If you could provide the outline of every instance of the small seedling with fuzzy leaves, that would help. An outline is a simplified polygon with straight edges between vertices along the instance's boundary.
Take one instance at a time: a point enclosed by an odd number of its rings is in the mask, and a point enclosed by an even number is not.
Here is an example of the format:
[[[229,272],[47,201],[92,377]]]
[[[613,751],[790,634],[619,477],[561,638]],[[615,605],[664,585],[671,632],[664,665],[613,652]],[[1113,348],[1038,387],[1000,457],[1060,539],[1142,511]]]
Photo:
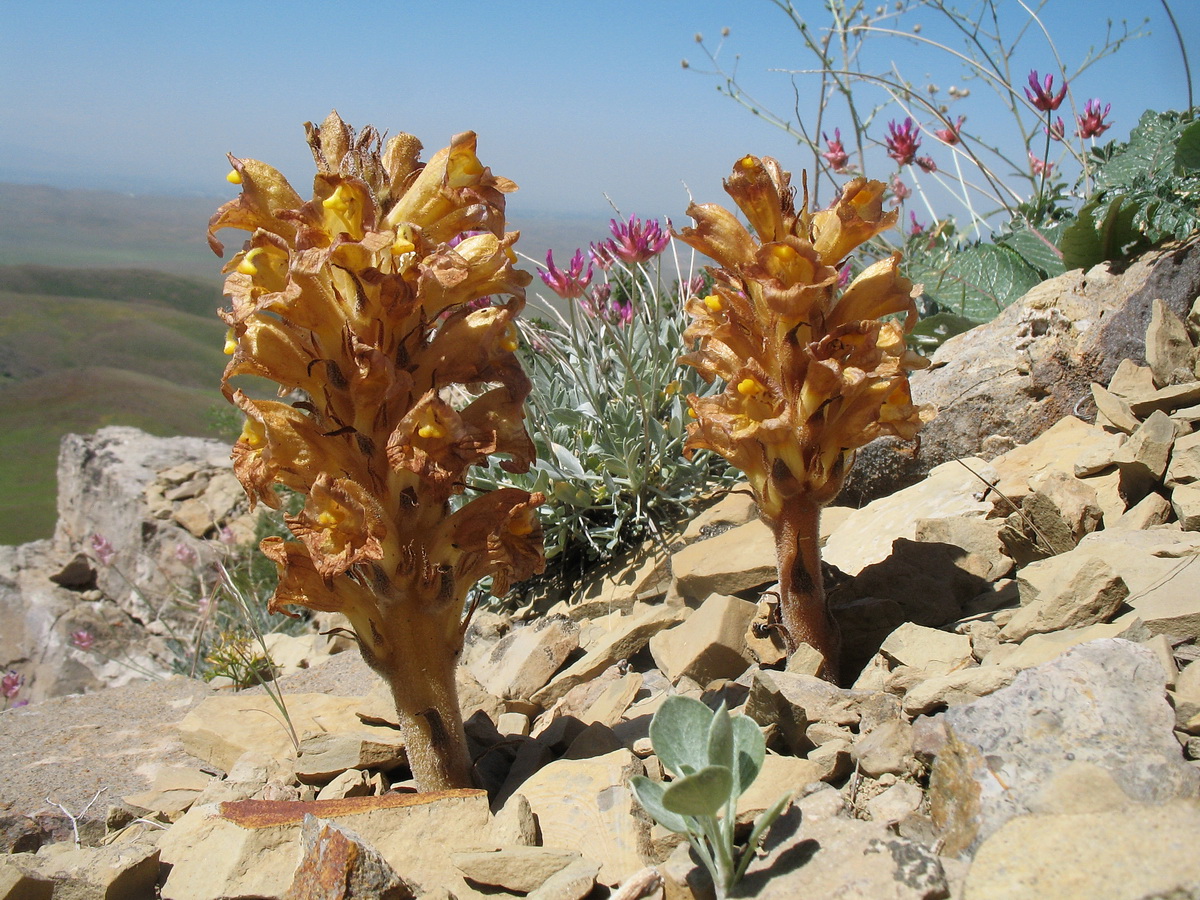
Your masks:
[[[635,776],[630,783],[642,806],[663,826],[678,833],[685,834],[712,877],[718,898],[722,900],[742,876],[765,829],[778,818],[792,798],[789,791],[757,819],[747,844],[739,849],[733,842],[737,798],[749,788],[761,770],[765,755],[765,741],[757,723],[743,715],[729,715],[723,703],[715,712],[697,699],[673,695],[663,703],[651,722],[649,732],[654,752],[674,779],[668,783],[657,782],[643,776]]]

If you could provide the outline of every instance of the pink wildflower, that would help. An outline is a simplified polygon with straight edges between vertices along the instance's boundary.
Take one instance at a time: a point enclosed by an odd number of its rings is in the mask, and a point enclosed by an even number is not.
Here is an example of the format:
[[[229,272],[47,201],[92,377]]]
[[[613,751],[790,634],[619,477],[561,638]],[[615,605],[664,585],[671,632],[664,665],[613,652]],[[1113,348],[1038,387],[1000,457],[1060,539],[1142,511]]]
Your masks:
[[[918,167],[927,173],[934,173],[938,171],[938,168],[934,160],[929,156],[925,156],[921,157],[917,157],[915,161]]]
[[[81,650],[86,651],[90,650],[93,646],[95,642],[95,637],[89,631],[81,629],[71,633],[71,641],[72,645]]]
[[[197,554],[195,550],[186,544],[181,542],[176,545],[174,552],[175,558],[186,565],[193,565],[197,560]]]
[[[593,277],[594,270],[591,264],[587,264],[586,272],[584,271],[585,261],[582,251],[577,249],[566,271],[561,270],[554,264],[552,249],[547,252],[547,271],[538,273],[544,283],[564,299],[580,298]]]
[[[1062,117],[1056,117],[1056,121],[1042,129],[1052,140],[1061,142],[1065,134],[1065,125]]]
[[[900,178],[898,174],[893,176],[890,185],[893,196],[891,201],[896,205],[898,205],[911,196],[911,190]]]
[[[15,670],[9,670],[0,681],[0,695],[7,699],[13,698],[20,690],[25,681],[24,676],[19,675]]]
[[[1032,151],[1028,151],[1031,169],[1034,175],[1039,176],[1043,175],[1048,177],[1051,174],[1054,164],[1041,159],[1035,156]]]
[[[664,229],[657,220],[649,220],[643,223],[637,216],[631,216],[627,223],[610,220],[610,227],[613,237],[600,243],[591,245],[591,255],[595,262],[603,268],[609,268],[617,259],[628,264],[644,263],[661,253],[670,241],[669,222],[668,229]]]
[[[914,235],[921,234],[925,231],[925,225],[917,220],[914,212],[910,211],[910,219],[911,225],[910,234]]]
[[[116,554],[115,548],[107,538],[100,534],[93,534],[91,538],[91,543],[92,549],[97,559],[102,565],[106,566],[110,565]]]
[[[842,173],[846,171],[849,158],[840,137],[840,129],[835,128],[835,137],[831,141],[825,133],[821,134],[827,144],[828,150],[821,155],[828,162],[835,172]]]
[[[954,145],[961,142],[961,128],[965,120],[966,116],[959,116],[954,124],[947,128],[936,130],[934,133],[937,138],[947,145]]]
[[[898,126],[894,120],[888,123],[889,134],[885,141],[889,156],[902,166],[911,164],[914,160],[920,146],[919,127],[915,125],[910,117],[906,117],[902,126]]]
[[[1089,99],[1085,105],[1083,113],[1077,116],[1078,129],[1075,134],[1082,138],[1091,138],[1098,137],[1111,127],[1111,123],[1102,121],[1108,116],[1111,109],[1111,103],[1105,105],[1103,111],[1100,110],[1100,99]]]
[[[1029,76],[1030,87],[1024,89],[1028,100],[1039,110],[1045,112],[1058,110],[1066,94],[1067,86],[1065,79],[1059,92],[1056,96],[1053,91],[1054,77],[1048,73],[1040,84],[1039,81],[1039,73],[1034,69]]]

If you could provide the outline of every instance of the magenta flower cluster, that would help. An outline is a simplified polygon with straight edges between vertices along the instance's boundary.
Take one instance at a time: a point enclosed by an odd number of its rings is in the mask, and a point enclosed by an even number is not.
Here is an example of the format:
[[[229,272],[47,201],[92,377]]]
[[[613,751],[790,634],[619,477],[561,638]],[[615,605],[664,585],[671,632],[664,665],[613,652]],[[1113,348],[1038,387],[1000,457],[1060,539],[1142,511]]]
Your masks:
[[[107,566],[111,564],[116,554],[115,549],[109,540],[104,536],[100,534],[93,534],[91,538],[91,547],[97,559],[102,565]]]
[[[586,263],[586,272],[584,271],[585,261],[582,251],[577,249],[566,270],[558,269],[553,258],[553,250],[548,250],[546,258],[547,271],[538,273],[544,283],[563,299],[573,299],[581,297],[593,278],[593,268],[590,262]]]
[[[633,318],[633,306],[628,300],[612,299],[612,286],[606,283],[589,287],[594,277],[594,265],[606,270],[617,262],[631,265],[647,262],[664,251],[670,240],[669,221],[665,227],[656,220],[643,221],[635,215],[624,222],[610,220],[611,239],[591,244],[586,259],[583,251],[578,249],[565,269],[557,267],[551,250],[547,252],[545,271],[538,271],[542,281],[563,299],[576,299],[588,316],[627,325]]]
[[[1101,112],[1099,99],[1089,99],[1085,105],[1083,113],[1077,116],[1077,128],[1076,135],[1081,138],[1091,138],[1098,137],[1111,127],[1111,123],[1107,123],[1103,120],[1108,116],[1111,109],[1111,104],[1106,104]]]
[[[834,139],[829,139],[827,135],[822,132],[822,137],[826,142],[828,150],[821,155],[836,173],[846,173],[849,158],[840,136],[840,129],[836,127]]]
[[[1029,75],[1028,79],[1030,87],[1025,88],[1025,93],[1028,99],[1036,109],[1045,112],[1056,111],[1062,103],[1067,91],[1067,85],[1064,79],[1061,89],[1056,95],[1053,90],[1054,79],[1052,74],[1047,74],[1043,79],[1039,80],[1039,73],[1034,69]]]
[[[613,237],[600,243],[591,245],[591,256],[598,265],[606,269],[618,261],[631,265],[647,262],[662,252],[670,241],[669,224],[665,230],[657,220],[642,221],[636,216],[631,216],[627,222],[610,221],[610,227]]]
[[[903,125],[899,125],[893,120],[888,123],[888,129],[889,133],[885,141],[888,156],[892,157],[900,166],[913,164],[920,146],[919,128],[909,116],[905,118]]]

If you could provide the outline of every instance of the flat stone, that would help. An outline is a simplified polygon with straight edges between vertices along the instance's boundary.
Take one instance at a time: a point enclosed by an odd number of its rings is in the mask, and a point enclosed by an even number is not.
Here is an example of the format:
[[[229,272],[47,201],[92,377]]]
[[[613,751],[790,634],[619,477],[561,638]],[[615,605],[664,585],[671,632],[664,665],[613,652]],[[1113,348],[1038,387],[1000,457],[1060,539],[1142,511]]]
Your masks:
[[[155,896],[159,865],[159,849],[149,839],[97,847],[76,847],[68,845],[53,845],[58,852],[29,858],[26,865],[18,864],[34,882],[29,893],[11,894],[12,900],[23,900],[40,896],[51,897],[50,893],[40,893],[40,880],[45,879],[53,881],[53,896],[67,900],[116,900],[120,898],[151,898]]]
[[[879,650],[893,666],[907,666],[917,670],[922,678],[946,674],[973,664],[973,657],[970,638],[965,635],[956,634],[911,623],[907,623],[889,635]]]
[[[1160,297],[1151,301],[1151,318],[1146,332],[1145,347],[1147,361],[1154,375],[1155,382],[1160,385],[1172,385],[1192,375],[1195,357],[1195,351],[1182,321]]]
[[[926,679],[906,693],[903,700],[904,712],[910,716],[925,715],[946,707],[951,708],[972,702],[995,692],[1009,685],[1017,675],[1015,669],[1002,665],[973,667]]]
[[[1025,494],[1031,491],[1030,480],[1055,470],[1074,475],[1075,460],[1097,448],[1106,450],[1111,447],[1112,435],[1100,428],[1087,424],[1073,416],[1065,416],[1029,443],[1017,447],[991,460],[991,464],[999,476],[995,491],[1017,504]]]
[[[1029,813],[1031,803],[1067,764],[1080,760],[1107,770],[1132,801],[1161,804],[1176,798],[1195,797],[1200,783],[1200,772],[1184,761],[1172,732],[1174,716],[1166,700],[1162,671],[1152,652],[1128,641],[1108,639],[1079,646],[1046,664],[1019,673],[1011,685],[973,703],[952,707],[939,717],[944,723],[949,737],[936,754],[930,776],[931,815],[945,838],[945,855],[967,857],[1008,819]]]
[[[1183,484],[1190,484],[1200,481],[1200,431],[1178,437],[1173,445],[1171,459],[1167,469],[1165,484],[1170,488]]]
[[[489,653],[474,658],[468,667],[486,690],[498,697],[506,699],[527,699],[546,684],[567,658],[579,645],[579,625],[563,617],[542,617],[529,626],[515,627],[496,644]]]
[[[189,753],[227,772],[242,754],[251,749],[262,750],[277,756],[296,755],[286,721],[272,699],[264,694],[242,693],[209,697],[187,715],[176,727],[180,740]],[[283,697],[289,718],[299,740],[333,731],[355,731],[366,728],[353,713],[357,699],[314,694],[288,694]]]
[[[1143,398],[1130,404],[1132,410],[1135,415],[1143,417],[1154,411],[1159,410],[1170,413],[1197,403],[1200,399],[1200,381],[1191,381],[1187,383],[1166,386]]]
[[[766,523],[756,519],[725,531],[709,539],[691,544],[673,554],[671,560],[673,579],[671,593],[695,604],[713,594],[729,595],[776,581],[778,576],[774,533]]]
[[[1085,550],[1079,550],[1027,565],[1017,576],[1022,605],[1000,631],[1001,640],[1019,642],[1030,635],[1107,622],[1112,618],[1130,592],[1124,580],[1102,556]]]
[[[916,539],[917,523],[921,520],[962,516],[984,517],[991,507],[990,503],[978,498],[987,487],[961,463],[953,461],[936,467],[918,484],[872,502],[848,515],[843,523],[830,536],[822,553],[825,560],[847,574],[855,575],[871,564],[883,561],[891,555],[893,542],[898,538]],[[989,480],[989,464],[977,458],[969,458],[962,462]]]
[[[1141,531],[1168,522],[1173,512],[1171,503],[1160,494],[1152,492],[1148,494],[1118,518],[1110,523],[1106,521],[1105,528],[1111,530]]]
[[[820,722],[836,725],[857,725],[862,717],[857,705],[869,696],[869,692],[841,689],[817,677],[766,670],[755,670],[744,712],[762,726],[776,725],[784,741],[795,754],[802,755],[808,747],[806,731],[811,723]]]
[[[868,801],[866,805],[872,821],[887,824],[897,823],[919,810],[925,796],[920,787],[908,781],[899,781]]]
[[[1148,898],[1183,898],[1200,896],[1200,857],[1194,850],[1200,843],[1200,808],[1193,802],[1176,801],[1157,806],[1128,805],[1120,809],[1096,813],[1065,815],[1028,815],[1012,818],[981,844],[965,880],[964,900],[1045,900],[1049,898],[1104,898],[1108,900],[1144,900]]]
[[[607,633],[587,650],[584,656],[557,674],[554,679],[530,698],[537,705],[547,708],[577,685],[593,678],[621,660],[627,660],[644,647],[655,634],[684,620],[691,612],[689,608],[665,604],[641,604],[628,615],[613,623]]]
[[[1019,645],[1001,644],[992,652],[987,654],[982,661],[985,667],[1001,666],[1014,670],[1021,670],[1041,665],[1061,655],[1076,646],[1100,639],[1118,637],[1127,629],[1127,625],[1112,623],[1102,623],[1089,626],[1041,634],[1035,633],[1024,639]]]
[[[1109,392],[1099,385],[1092,383],[1091,388],[1094,401],[1098,410],[1112,427],[1126,434],[1131,434],[1138,426],[1140,422],[1131,409],[1130,404],[1120,397]]]
[[[409,887],[378,852],[357,835],[343,827],[307,814],[301,824],[302,856],[292,882],[281,900],[351,900],[368,897],[380,900],[404,900],[412,895]]]
[[[821,781],[824,773],[821,765],[805,758],[785,756],[769,753],[764,758],[763,765],[757,778],[747,790],[736,799],[736,819],[738,823],[751,823],[765,811],[775,805],[783,795],[789,792],[795,795],[811,784]]]
[[[765,900],[794,900],[798,897],[886,900],[936,900],[950,896],[944,872],[937,855],[920,843],[894,834],[885,824],[835,817],[811,821],[805,816],[801,825],[800,808],[792,807],[769,829],[763,845],[766,854],[753,859],[738,890],[740,895]]]
[[[1155,392],[1156,388],[1152,369],[1148,366],[1141,366],[1127,358],[1121,360],[1110,379],[1108,386],[1109,391],[1128,401],[1139,400]]]
[[[369,774],[365,771],[357,769],[348,769],[335,777],[318,792],[316,800],[344,799],[349,797],[370,796],[373,792]]]
[[[915,531],[916,541],[950,544],[961,548],[977,557],[988,561],[988,569],[981,575],[989,582],[1009,575],[1013,567],[1013,559],[1005,554],[1003,544],[998,535],[1000,524],[997,520],[981,518],[977,516],[955,516],[946,518],[918,520]]]
[[[744,483],[730,489],[689,521],[681,536],[682,540],[689,544],[701,539],[708,539],[714,535],[756,520],[758,516],[758,509],[749,486]]]
[[[296,774],[299,780],[308,784],[325,784],[349,769],[371,769],[381,771],[389,771],[408,762],[403,739],[399,730],[372,727],[361,725],[351,730],[308,735],[300,742],[300,752],[296,762]]]
[[[1171,507],[1182,528],[1189,531],[1200,531],[1200,485],[1194,484],[1182,484],[1176,486],[1171,493]]]
[[[632,775],[644,774],[644,766],[630,751],[622,749],[603,756],[580,760],[558,760],[543,767],[521,784],[520,790],[538,821],[544,847],[579,852],[587,859],[600,863],[597,880],[609,886],[620,883],[645,865],[641,855],[649,849],[651,823],[627,785]]]
[[[756,604],[731,596],[711,594],[685,622],[653,635],[649,643],[650,653],[661,672],[673,683],[685,675],[705,686],[718,678],[735,679],[753,663],[746,641],[747,631],[756,614]]]
[[[538,888],[557,873],[583,858],[578,851],[529,846],[518,846],[489,851],[457,852],[451,858],[454,864],[467,879],[476,883],[522,893],[528,893]]]
[[[1114,455],[1114,461],[1121,471],[1123,492],[1130,501],[1138,500],[1161,483],[1166,472],[1176,434],[1174,424],[1166,414],[1156,410],[1133,432],[1129,439]]]
[[[415,895],[447,887],[459,898],[473,895],[449,857],[459,850],[490,849],[488,801],[486,791],[459,790],[413,794],[389,793],[382,796],[320,801],[247,801],[194,807],[162,837],[160,844],[162,861],[171,867],[162,891],[163,900],[203,900],[224,896],[280,897],[291,887],[302,858],[302,824],[306,814],[341,826],[375,849]]]
[[[851,750],[851,756],[859,771],[870,778],[876,778],[886,773],[900,775],[908,772],[913,761],[913,743],[912,726],[898,718],[883,722],[855,741]]]

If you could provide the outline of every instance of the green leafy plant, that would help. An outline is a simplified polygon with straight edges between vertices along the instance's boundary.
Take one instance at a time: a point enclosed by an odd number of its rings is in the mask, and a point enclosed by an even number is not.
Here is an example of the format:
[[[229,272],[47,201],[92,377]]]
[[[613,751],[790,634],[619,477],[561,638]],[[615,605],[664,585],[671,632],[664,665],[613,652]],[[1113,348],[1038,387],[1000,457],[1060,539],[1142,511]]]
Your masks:
[[[538,454],[528,473],[510,473],[496,466],[472,477],[473,486],[486,489],[514,486],[546,496],[541,515],[548,568],[539,582],[570,587],[593,566],[666,531],[686,513],[689,502],[709,488],[731,484],[736,476],[720,457],[705,452],[686,460],[683,451],[688,414],[687,394],[710,391],[700,376],[677,363],[687,322],[683,300],[702,290],[701,278],[690,279],[677,259],[672,279],[665,254],[673,245],[662,231],[661,249],[644,246],[627,260],[605,254],[605,244],[593,250],[593,263],[584,268],[582,250],[567,273],[559,270],[550,257],[543,279],[566,303],[541,300],[538,319],[519,322],[522,333],[521,361],[533,384],[527,402],[528,425]]]
[[[697,699],[677,695],[667,698],[652,719],[649,732],[655,754],[674,778],[670,783],[656,782],[642,775],[631,778],[631,786],[640,803],[655,820],[668,829],[685,835],[712,877],[718,898],[724,898],[746,871],[760,838],[791,801],[791,792],[785,794],[756,820],[748,840],[742,847],[735,846],[735,818],[737,798],[751,786],[760,772],[765,756],[765,740],[756,722],[743,715],[729,715],[723,703],[715,712]]]
[[[1062,232],[1061,245],[1064,263],[1068,268],[1089,267],[1105,260],[1127,259],[1164,240],[1183,240],[1200,229],[1200,121],[1196,121],[1194,111],[1182,113],[1146,111],[1124,144],[1112,143],[1092,151],[1095,191],[1080,210],[1076,219]]]

